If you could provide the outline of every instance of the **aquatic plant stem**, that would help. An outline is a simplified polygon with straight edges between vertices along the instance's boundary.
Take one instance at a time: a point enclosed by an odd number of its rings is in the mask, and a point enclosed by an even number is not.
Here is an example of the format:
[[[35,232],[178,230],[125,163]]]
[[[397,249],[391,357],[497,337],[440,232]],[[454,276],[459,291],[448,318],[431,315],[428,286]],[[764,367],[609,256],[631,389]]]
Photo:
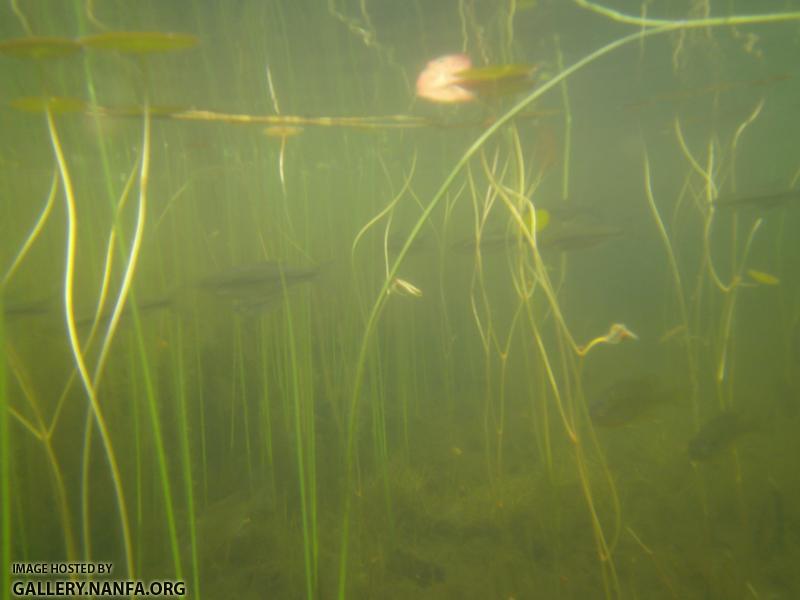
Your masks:
[[[83,345],[87,350],[91,348],[102,319],[102,315],[108,293],[111,277],[113,252],[116,247],[117,231],[116,226],[110,235],[107,249],[104,272],[94,318],[91,325],[90,330]],[[49,433],[51,436],[59,420],[62,409],[77,375],[77,370],[73,369],[62,391],[51,419],[49,427]],[[135,175],[137,170],[135,165],[129,177],[118,205],[119,209],[124,205],[136,179]],[[87,430],[85,437],[88,441],[90,434]],[[97,369],[92,377],[97,379]],[[86,422],[91,424],[91,419]]]
[[[701,28],[762,24],[775,23],[800,19],[800,12],[795,12],[764,14],[742,15],[726,17],[709,17],[693,19],[685,19],[675,20],[646,18],[629,15],[606,7],[587,0],[572,0],[579,6],[618,22],[643,27],[657,28],[668,27],[679,30]]]
[[[81,499],[81,516],[83,543],[83,560],[90,561],[92,554],[91,523],[90,490],[90,469],[91,457],[93,422],[93,415],[91,407],[87,407],[84,428],[84,432],[82,448]]]
[[[260,400],[263,438],[263,450],[266,454],[266,459],[262,459],[262,463],[269,471],[270,492],[273,502],[277,497],[277,487],[275,471],[272,415],[269,368],[269,353],[267,345],[269,338],[269,332],[266,319],[261,319],[259,342],[259,351],[261,367],[261,383],[262,389]]]
[[[707,211],[705,211],[703,233],[704,264],[708,267],[710,277],[715,285],[724,293],[728,293],[731,288],[722,281],[717,272],[711,253],[711,232],[714,214],[713,202],[719,193],[713,176],[714,162],[714,148],[713,143],[709,143],[708,167],[704,169],[694,157],[688,147],[683,135],[679,120],[676,118],[674,122],[676,135],[682,151],[692,167],[705,180],[706,202]]]
[[[761,114],[766,100],[762,97],[756,105],[750,115],[740,124],[735,133],[731,142],[731,170],[732,190],[735,194],[737,190],[737,174],[736,165],[738,145],[741,137],[745,131],[758,117]]]
[[[453,383],[454,363],[453,349],[455,337],[453,327],[453,321],[448,310],[445,275],[447,271],[446,266],[448,227],[454,205],[465,189],[465,185],[455,193],[451,195],[445,202],[441,237],[438,255],[438,289],[442,315],[441,323],[442,329],[442,334],[440,338],[443,342],[442,356],[445,362],[445,371],[442,378],[445,384],[445,404],[448,411],[452,414],[456,407],[456,402]]]
[[[206,410],[206,396],[203,390],[203,384],[196,387],[199,421],[200,454],[202,477],[202,497],[203,501],[202,506],[208,506],[208,490],[209,486],[208,467],[207,431],[205,414]],[[198,343],[194,343],[194,363],[198,373],[202,373],[202,358],[201,345]],[[199,332],[200,326],[199,319],[195,318],[193,321],[195,341],[199,339]]]
[[[10,406],[8,408],[10,414],[18,420],[43,446],[53,476],[53,480],[61,524],[63,530],[67,559],[71,561],[80,560],[76,548],[73,524],[69,506],[63,472],[57,458],[51,435],[48,431],[42,411],[36,399],[35,392],[30,379],[24,371],[22,361],[9,341],[5,345],[4,349],[8,364],[16,379],[17,383],[29,406],[36,421],[36,426],[31,423]]]
[[[143,476],[143,463],[142,420],[139,402],[132,402],[134,447],[135,481],[136,506],[135,510],[136,536],[136,554],[137,564],[141,564],[144,551],[142,540],[144,533],[143,523],[144,519]],[[137,357],[134,351],[134,340],[129,338],[129,368],[131,373],[135,373],[137,367],[136,363]],[[134,379],[135,384],[133,390],[134,398],[139,397],[138,388],[138,382]],[[88,498],[88,488],[84,493],[86,498]],[[88,521],[88,517],[84,520]]]
[[[654,551],[644,544],[634,530],[625,525],[625,529],[634,540],[642,549],[646,555],[650,558],[654,566],[659,577],[669,591],[674,600],[678,600],[679,597],[671,580],[659,561],[656,556]]]
[[[2,598],[6,600],[10,597],[11,583],[10,579],[12,558],[11,553],[11,508],[12,504],[10,491],[11,471],[11,448],[9,422],[9,406],[6,381],[5,336],[4,285],[0,283],[0,568],[2,572],[0,576],[0,586]]]
[[[150,372],[140,315],[134,303],[132,312],[133,328],[141,363],[146,397],[153,430],[153,439],[165,505],[165,512],[169,534],[170,546],[177,579],[182,579],[182,568],[172,495],[170,478],[160,421],[155,390]],[[146,221],[151,145],[151,122],[149,101],[146,96],[144,103],[142,154],[138,184],[139,188],[139,199],[135,232],[123,280],[97,365],[94,377],[99,380],[110,343],[127,297],[131,291],[131,286],[139,256]]]
[[[95,114],[97,138],[110,208],[114,217],[114,235],[120,241],[116,246],[122,259],[127,265],[123,283],[118,294],[115,312],[120,313],[127,297],[131,298],[130,304],[133,329],[144,382],[144,390],[153,430],[153,435],[163,494],[166,500],[165,512],[168,526],[170,545],[178,579],[182,579],[177,534],[171,496],[170,485],[154,387],[150,370],[139,313],[131,284],[141,244],[147,210],[147,186],[149,178],[151,112],[148,91],[147,66],[143,58],[140,63],[145,93],[143,115],[143,142],[142,155],[139,171],[139,204],[137,214],[137,229],[129,256],[124,256],[125,237],[120,218],[120,204],[124,203],[128,191],[124,192],[121,200],[114,204],[113,179],[106,139],[101,133],[102,129],[99,115]],[[97,96],[92,73],[87,59],[84,66],[88,92],[92,103],[97,105]],[[133,561],[129,534],[126,539],[126,552],[129,562]],[[98,360],[94,375],[99,381],[102,371],[103,360]],[[114,328],[110,322],[106,338],[110,342]],[[82,13],[78,11],[78,22],[82,24]],[[132,568],[128,576],[134,579]],[[140,486],[136,495],[142,495]],[[137,485],[142,481],[137,478]]]
[[[520,250],[527,249],[527,241],[523,239],[522,231],[517,228],[522,220],[521,211],[528,210],[532,216],[533,224],[529,233],[534,237],[536,229],[536,215],[534,206],[526,194],[524,157],[516,127],[512,127],[513,140],[512,144],[517,176],[516,189],[509,189],[498,180],[493,169],[491,169],[485,159],[485,154],[481,152],[481,162],[494,196],[500,198],[515,221],[515,229]],[[526,266],[525,257],[521,256],[522,260],[517,261],[519,268],[518,279],[513,279],[519,298],[519,303],[511,322],[504,345],[502,349],[495,334],[493,338],[500,361],[500,372],[498,410],[496,431],[497,441],[496,474],[498,478],[503,474],[503,454],[506,405],[506,397],[505,393],[508,357],[519,317],[532,296],[534,287],[529,290],[526,281]],[[488,299],[482,277],[481,284],[484,295],[484,301],[488,304]],[[479,239],[476,243],[476,249],[480,246]],[[535,243],[531,248],[536,254]],[[510,265],[512,273],[517,270]],[[487,309],[487,315],[492,316]]]
[[[404,184],[401,189],[389,203],[374,217],[367,222],[356,235],[351,246],[351,260],[355,261],[355,251],[359,241],[368,230],[385,216],[391,214],[395,206],[403,196],[409,188],[415,172],[417,155],[414,153],[409,173],[405,180]],[[388,260],[385,268],[388,270]]]
[[[497,195],[496,189],[490,186],[485,193],[482,206],[480,205],[471,166],[467,166],[467,176],[472,199],[475,242],[474,266],[470,284],[470,304],[473,318],[479,335],[484,356],[484,404],[483,423],[487,473],[490,484],[494,485],[495,477],[493,472],[492,429],[492,365],[491,344],[494,338],[493,322],[490,303],[484,277],[483,258],[481,251],[481,238],[489,215]],[[497,167],[498,154],[496,153],[492,162],[491,171]],[[479,299],[483,308],[484,320],[479,313]]]
[[[572,148],[572,125],[573,121],[567,81],[565,78],[560,85],[561,90],[562,104],[564,108],[564,141],[563,156],[562,179],[561,193],[563,202],[569,200],[569,191],[570,171]],[[563,54],[560,41],[560,37],[557,33],[554,37],[554,41],[556,49],[557,65],[560,72],[564,70]]]
[[[395,543],[395,534],[388,465],[388,447],[386,427],[385,394],[385,378],[379,353],[371,364],[373,372],[370,379],[373,388],[371,394],[374,399],[371,407],[373,431],[373,442],[375,454],[375,463],[379,470],[383,489],[384,503],[389,526],[388,543]]]
[[[517,228],[517,231],[529,248],[537,283],[541,286],[550,303],[550,307],[553,312],[557,322],[560,326],[558,330],[563,336],[572,350],[581,355],[581,351],[577,346],[564,323],[556,297],[548,278],[539,254],[535,236],[536,232],[535,221],[532,229],[527,226],[522,216],[503,187],[499,184],[490,170],[485,169],[486,174],[492,184],[495,191],[503,202]],[[559,412],[562,418],[562,422],[571,441],[577,442],[577,435],[573,419],[567,416],[559,389],[544,345],[539,334],[538,327],[534,327],[533,330],[540,353],[548,372],[548,378],[552,387]],[[523,201],[530,204],[528,209],[532,211],[535,220],[535,208],[526,197],[514,192]],[[533,324],[532,312],[528,310],[529,318]],[[518,152],[522,151],[518,146]]]
[[[234,351],[233,356],[234,362],[233,371],[236,375],[233,379],[234,385],[234,404],[237,395],[240,397],[245,456],[247,470],[248,486],[252,491],[254,483],[254,476],[251,443],[250,420],[247,387],[247,382],[242,335],[242,326],[241,317],[237,314],[234,325]],[[238,413],[238,409],[234,406],[233,411]],[[232,435],[232,446],[234,440]]]
[[[346,473],[344,490],[345,500],[340,558],[338,598],[342,600],[346,597],[346,581],[350,517],[352,498],[353,459],[357,418],[357,408],[366,362],[367,353],[373,332],[385,302],[392,280],[422,227],[461,171],[487,140],[524,108],[560,83],[560,82],[589,64],[618,48],[649,34],[664,32],[672,29],[664,28],[659,30],[632,34],[608,44],[572,65],[523,99],[498,119],[479,136],[461,157],[444,181],[411,230],[409,235],[391,267],[374,303],[367,320],[357,360],[350,401],[345,453],[346,463]]]
[[[126,562],[128,578],[135,579],[135,574],[129,520],[120,471],[106,421],[99,404],[93,384],[80,346],[74,314],[73,291],[77,237],[77,212],[71,179],[55,124],[52,112],[48,106],[46,114],[49,133],[63,187],[67,210],[67,252],[64,279],[64,310],[70,345],[77,369],[89,400],[101,438],[105,454],[108,462],[117,503]]]
[[[33,31],[28,20],[26,16],[22,11],[19,6],[19,0],[9,0],[10,6],[12,11],[19,21],[23,29],[28,36],[33,36]],[[8,590],[8,588],[4,588],[4,590]]]
[[[176,320],[173,337],[173,361],[176,380],[175,390],[178,402],[180,439],[183,474],[184,492],[187,506],[192,568],[193,588],[191,596],[197,599],[201,598],[200,575],[200,564],[198,547],[194,483],[189,435],[189,424],[187,404],[186,377],[183,355],[183,332],[180,320]]]
[[[731,342],[732,336],[733,319],[736,300],[746,265],[750,250],[756,234],[762,223],[762,219],[758,218],[754,223],[748,235],[743,252],[742,258],[731,285],[732,291],[726,295],[726,303],[723,312],[723,325],[721,335],[721,348],[720,357],[716,374],[716,380],[719,386],[725,380],[727,371],[728,355],[728,349]],[[726,408],[724,401],[721,408]]]
[[[108,297],[113,269],[113,261],[114,253],[117,247],[116,241],[118,237],[117,233],[118,227],[114,226],[109,236],[104,264],[104,270],[93,321],[84,346],[88,349],[91,345],[103,319],[104,308]],[[137,178],[136,173],[141,169],[140,157],[133,166],[115,210],[114,217],[114,223],[116,224],[126,204]],[[114,319],[113,313],[106,334],[106,340],[110,339],[109,333],[119,320],[119,315]],[[94,378],[97,379],[99,371],[98,367],[102,364],[99,359],[95,369]],[[131,260],[135,263],[133,255],[129,255],[128,264],[128,271],[130,271]],[[119,298],[123,290],[118,293],[117,306],[120,306]],[[94,385],[97,386],[97,380]]]
[[[689,364],[689,375],[692,392],[693,415],[697,426],[699,416],[699,411],[697,403],[698,380],[697,375],[697,360],[690,337],[689,320],[682,280],[670,239],[665,227],[654,198],[649,158],[646,147],[643,152],[645,191],[647,203],[665,249],[672,277],[681,320],[683,327],[683,340]]]
[[[315,542],[311,537],[311,521],[316,519],[309,514],[309,500],[307,496],[307,488],[306,455],[304,446],[306,435],[313,435],[313,428],[310,432],[304,430],[302,419],[303,415],[303,403],[300,389],[299,372],[296,343],[293,324],[292,313],[285,277],[281,270],[281,282],[284,292],[284,308],[288,342],[287,349],[289,356],[290,380],[287,385],[291,388],[293,418],[298,476],[298,482],[301,506],[300,508],[302,525],[306,594],[308,600],[313,600],[316,596],[316,581],[317,575],[314,569],[314,550]],[[314,456],[310,455],[307,460],[314,461]]]
[[[576,459],[581,486],[591,519],[596,547],[602,567],[603,580],[606,597],[610,597],[610,585],[612,586],[616,597],[621,597],[619,583],[611,551],[611,547],[606,541],[593,498],[582,444],[578,441],[575,445]],[[618,517],[618,528],[620,522]]]
[[[40,234],[51,213],[57,195],[58,183],[58,172],[54,170],[53,178],[48,198],[42,211],[34,226],[0,282],[0,292],[8,283]]]
[[[93,425],[93,416],[91,406],[87,406],[84,430],[82,457],[82,475],[81,480],[82,492],[81,512],[82,510],[83,546],[84,560],[89,561],[91,556],[91,525],[89,500],[90,480],[91,440]],[[89,332],[86,338],[84,346],[87,350],[91,347],[101,322],[110,284],[113,261],[113,253],[116,247],[116,227],[109,237],[107,248],[104,272],[94,318]],[[48,429],[48,437],[52,436],[73,383],[77,375],[77,369],[73,369],[62,391],[51,419]],[[126,202],[135,181],[137,168],[135,164],[125,186],[123,194],[118,204],[117,215]],[[97,390],[99,380],[97,368],[93,375],[94,386]]]
[[[348,424],[345,453],[346,471],[344,484],[345,502],[342,526],[338,592],[338,599],[343,600],[346,596],[346,583],[350,517],[352,498],[353,465],[356,434],[357,410],[371,338],[386,300],[392,281],[409,250],[427,220],[470,159],[482,148],[485,143],[527,106],[548,92],[563,81],[590,64],[622,47],[650,36],[683,29],[750,24],[796,20],[800,20],[800,13],[784,13],[753,17],[749,20],[733,19],[702,19],[672,22],[660,24],[655,28],[637,31],[609,43],[574,63],[522,99],[493,123],[474,141],[457,162],[410,231],[408,236],[380,289],[367,319],[356,363],[349,406]]]

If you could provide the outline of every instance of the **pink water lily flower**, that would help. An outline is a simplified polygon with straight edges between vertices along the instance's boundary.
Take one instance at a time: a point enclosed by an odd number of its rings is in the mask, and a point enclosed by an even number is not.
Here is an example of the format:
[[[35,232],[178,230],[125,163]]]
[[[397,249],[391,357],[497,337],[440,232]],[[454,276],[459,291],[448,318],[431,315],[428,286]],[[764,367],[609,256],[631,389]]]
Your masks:
[[[428,62],[425,68],[420,74],[416,82],[416,91],[418,97],[437,103],[463,103],[475,100],[475,95],[472,91],[460,86],[457,74],[471,68],[472,64],[470,58],[464,54],[453,54],[442,56]]]

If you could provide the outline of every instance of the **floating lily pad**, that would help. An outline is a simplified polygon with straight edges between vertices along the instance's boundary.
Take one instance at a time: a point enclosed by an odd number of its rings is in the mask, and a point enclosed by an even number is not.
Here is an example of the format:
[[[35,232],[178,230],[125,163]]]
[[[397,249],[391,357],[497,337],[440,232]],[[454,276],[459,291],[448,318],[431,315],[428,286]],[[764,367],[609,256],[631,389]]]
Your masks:
[[[86,101],[79,98],[69,97],[47,96],[38,96],[34,97],[21,97],[11,101],[10,106],[15,109],[27,112],[45,112],[49,109],[53,114],[81,112],[85,112],[89,105]]]
[[[515,64],[495,65],[466,69],[455,74],[457,86],[482,94],[503,94],[516,92],[531,85],[533,73],[539,68],[535,65]]]
[[[199,42],[199,38],[191,34],[170,32],[109,32],[82,37],[79,41],[81,45],[94,49],[136,54],[166,52],[186,49],[196,46]]]
[[[67,56],[77,52],[82,48],[75,40],[59,37],[25,37],[0,41],[0,54],[4,54],[18,58],[33,59],[37,60]]]

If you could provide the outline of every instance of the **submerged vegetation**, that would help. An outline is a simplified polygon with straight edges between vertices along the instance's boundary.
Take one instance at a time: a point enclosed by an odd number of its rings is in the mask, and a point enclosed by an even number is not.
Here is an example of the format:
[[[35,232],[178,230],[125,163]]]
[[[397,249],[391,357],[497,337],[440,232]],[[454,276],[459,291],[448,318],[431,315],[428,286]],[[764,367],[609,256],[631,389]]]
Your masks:
[[[800,594],[799,442],[800,289],[797,280],[798,179],[794,79],[800,10],[754,14],[744,1],[627,2],[620,11],[589,1],[406,3],[401,14],[393,4],[244,2],[232,7],[153,2],[9,2],[0,6],[3,140],[0,148],[0,463],[0,598],[12,597],[10,562],[113,561],[113,579],[185,581],[190,598],[791,598]]]

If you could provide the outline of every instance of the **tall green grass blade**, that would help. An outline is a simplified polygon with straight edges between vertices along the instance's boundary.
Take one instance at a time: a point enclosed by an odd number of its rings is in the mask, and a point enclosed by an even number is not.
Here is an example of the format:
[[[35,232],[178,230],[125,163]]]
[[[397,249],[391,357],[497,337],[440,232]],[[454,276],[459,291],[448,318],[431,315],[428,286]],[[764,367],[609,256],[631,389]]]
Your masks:
[[[0,570],[3,574],[0,574],[0,597],[6,600],[10,597],[11,583],[10,576],[11,554],[11,497],[10,492],[11,464],[9,430],[9,411],[6,382],[5,331],[3,290],[0,289],[0,449]]]
[[[306,595],[309,600],[313,600],[316,596],[316,574],[313,569],[314,563],[314,543],[311,538],[311,517],[309,513],[309,503],[307,485],[308,475],[306,465],[306,460],[313,461],[313,456],[308,456],[304,447],[306,436],[311,434],[303,424],[304,406],[300,385],[300,380],[296,342],[291,308],[285,278],[281,272],[281,279],[284,291],[284,304],[285,322],[288,340],[287,349],[289,356],[289,385],[293,402],[295,445],[298,474],[298,483],[300,495],[302,528],[303,536],[303,549],[305,572]]]
[[[187,406],[186,377],[183,355],[183,335],[181,321],[177,319],[173,337],[173,367],[175,379],[175,389],[178,402],[180,439],[185,500],[188,514],[187,523],[189,529],[193,588],[191,598],[201,598],[200,575],[200,567],[198,549],[196,514],[195,504],[191,446],[189,438],[189,423]]]

